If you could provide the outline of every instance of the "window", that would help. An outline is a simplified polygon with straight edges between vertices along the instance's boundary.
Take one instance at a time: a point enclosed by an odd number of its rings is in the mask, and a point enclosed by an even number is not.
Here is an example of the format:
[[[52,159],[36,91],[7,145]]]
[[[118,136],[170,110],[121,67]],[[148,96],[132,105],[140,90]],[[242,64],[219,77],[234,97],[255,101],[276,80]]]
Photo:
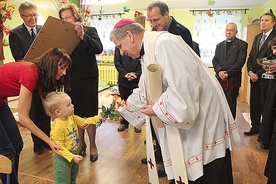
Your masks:
[[[195,20],[194,18],[195,23],[193,39],[199,44],[200,48],[200,53],[201,57],[206,65],[210,67],[212,67],[212,60],[214,56],[215,52],[216,45],[220,42],[226,39],[225,36],[225,28],[227,24],[227,23],[232,22],[236,23],[238,28],[238,32],[236,36],[239,38],[241,37],[242,12],[240,11],[230,10],[232,11],[214,11],[213,17],[209,17],[206,13],[207,12],[201,12],[199,11],[195,13]]]

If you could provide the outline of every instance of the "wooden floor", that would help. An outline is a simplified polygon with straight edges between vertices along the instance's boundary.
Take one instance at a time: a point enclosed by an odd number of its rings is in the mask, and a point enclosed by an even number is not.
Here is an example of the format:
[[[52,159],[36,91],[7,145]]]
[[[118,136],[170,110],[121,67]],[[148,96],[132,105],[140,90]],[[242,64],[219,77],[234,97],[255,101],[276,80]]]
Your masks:
[[[149,183],[148,180],[147,166],[140,163],[141,158],[146,157],[146,148],[144,144],[145,136],[145,128],[144,126],[141,133],[135,133],[131,125],[128,130],[121,133],[117,132],[118,123],[104,123],[100,128],[98,128],[96,137],[99,156],[99,160],[93,163],[89,161],[89,156],[88,154],[80,165],[79,175],[77,179],[79,184],[144,184]],[[242,112],[249,112],[248,105],[238,101],[238,109],[236,122],[241,136],[241,141],[236,144],[232,152],[232,159],[234,180],[234,184],[265,184],[267,180],[263,173],[268,153],[268,151],[260,149],[259,144],[257,141],[257,136],[247,137],[243,135],[243,132],[249,130],[249,125],[242,116]],[[35,183],[44,184],[50,184],[54,183],[53,172],[53,154],[50,150],[46,150],[43,154],[39,155],[33,153],[33,147],[30,133],[26,128],[20,127],[21,134],[24,140],[24,148],[21,155],[19,169],[19,180],[20,184],[31,184]],[[169,183],[166,178],[160,178],[160,184],[165,184]],[[88,139],[86,136],[86,140],[88,143]],[[88,153],[89,155],[89,149],[87,149]]]

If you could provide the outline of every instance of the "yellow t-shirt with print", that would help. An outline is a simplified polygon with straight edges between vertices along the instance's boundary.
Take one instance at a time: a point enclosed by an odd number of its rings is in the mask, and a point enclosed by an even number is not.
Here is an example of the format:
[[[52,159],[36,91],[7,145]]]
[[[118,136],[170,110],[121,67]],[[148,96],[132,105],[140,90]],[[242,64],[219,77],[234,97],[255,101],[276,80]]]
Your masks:
[[[95,124],[99,122],[99,117],[97,116],[92,117],[84,119],[76,115],[71,115],[73,116],[69,116],[67,120],[62,120],[57,118],[54,120],[50,134],[51,140],[52,140],[59,146],[64,150],[59,150],[62,156],[70,162],[71,162],[75,154],[78,150],[79,145],[78,132],[78,126],[82,126],[86,124]]]

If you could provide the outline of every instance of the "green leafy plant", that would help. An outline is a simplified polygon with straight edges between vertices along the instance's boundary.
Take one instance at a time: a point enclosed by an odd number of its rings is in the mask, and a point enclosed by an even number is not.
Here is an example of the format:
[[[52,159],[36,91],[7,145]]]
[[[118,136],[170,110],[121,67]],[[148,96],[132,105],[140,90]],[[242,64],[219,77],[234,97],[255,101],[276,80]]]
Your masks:
[[[117,109],[121,106],[127,105],[125,104],[127,103],[123,100],[117,95],[113,95],[113,100],[111,104],[107,107],[103,105],[101,109],[102,109],[101,116],[105,118],[109,118],[110,120],[119,121],[119,120],[121,121],[122,119],[116,110]]]
[[[116,111],[116,107],[115,106],[116,102],[117,101],[113,100],[109,107],[103,106],[102,107],[102,111],[101,113],[102,117],[107,118],[108,118],[115,121],[119,121],[119,115]]]

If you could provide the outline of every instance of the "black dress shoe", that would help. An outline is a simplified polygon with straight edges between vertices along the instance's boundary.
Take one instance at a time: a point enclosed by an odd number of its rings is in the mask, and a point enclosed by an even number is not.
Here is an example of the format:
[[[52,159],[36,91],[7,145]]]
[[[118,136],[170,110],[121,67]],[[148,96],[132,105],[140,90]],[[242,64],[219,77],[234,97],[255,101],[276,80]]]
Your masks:
[[[141,131],[141,128],[138,128],[134,127],[134,132],[137,133],[141,133],[142,129]]]
[[[120,132],[124,131],[129,127],[126,125],[122,124],[118,127],[117,131]]]
[[[147,164],[147,158],[142,158],[141,161],[142,164]]]
[[[269,150],[269,144],[262,144],[261,142],[260,147],[262,149]]]
[[[168,176],[167,175],[165,171],[165,169],[163,165],[158,171],[158,177],[160,178]]]
[[[98,154],[94,155],[90,155],[90,161],[93,162],[97,161],[98,159]]]
[[[257,131],[253,131],[251,130],[247,132],[244,132],[244,135],[251,136],[252,135],[259,134],[259,132]]]
[[[156,163],[159,164],[163,163],[163,160],[160,158],[156,156],[155,155]],[[142,158],[141,161],[142,164],[147,164],[148,162],[147,158]]]
[[[173,179],[169,181],[171,182],[168,184],[175,184],[175,180]]]
[[[78,154],[79,155],[83,156],[83,158],[86,154],[86,150],[87,146],[85,143],[85,146],[82,148]]]
[[[38,154],[42,154],[43,152],[43,146],[41,145],[36,145],[36,147],[35,145],[33,149],[34,153]]]

